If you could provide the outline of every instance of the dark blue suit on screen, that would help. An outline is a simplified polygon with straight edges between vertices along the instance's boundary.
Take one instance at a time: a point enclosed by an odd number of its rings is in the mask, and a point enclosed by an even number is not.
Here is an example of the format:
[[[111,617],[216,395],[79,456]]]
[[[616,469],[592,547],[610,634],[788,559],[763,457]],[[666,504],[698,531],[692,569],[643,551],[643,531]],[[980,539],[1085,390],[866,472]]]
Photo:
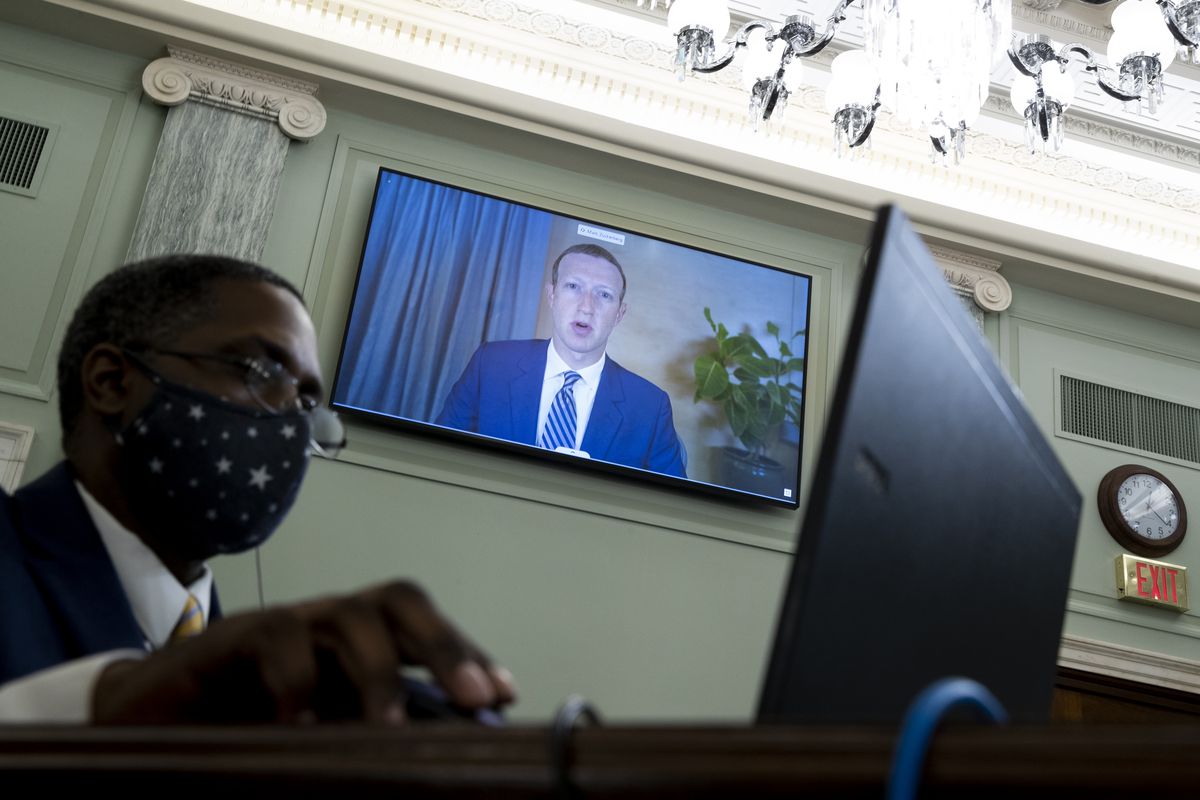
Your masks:
[[[106,549],[73,482],[72,475],[65,461],[10,497],[0,490],[0,683],[77,658],[118,648],[143,649],[145,640]],[[210,612],[213,619],[220,617],[214,590]]]
[[[481,344],[450,392],[436,424],[528,445],[536,445],[536,429],[548,348],[548,340],[513,340]],[[678,477],[686,477],[682,450],[674,428],[670,400],[666,393],[652,383],[622,367],[609,357],[605,364],[580,449],[588,453],[592,458]]]

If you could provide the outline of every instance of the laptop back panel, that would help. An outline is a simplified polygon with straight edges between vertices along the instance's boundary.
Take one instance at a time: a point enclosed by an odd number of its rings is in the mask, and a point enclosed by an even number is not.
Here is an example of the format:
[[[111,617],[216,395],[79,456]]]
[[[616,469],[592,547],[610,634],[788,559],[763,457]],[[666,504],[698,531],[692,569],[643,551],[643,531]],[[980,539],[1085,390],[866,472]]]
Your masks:
[[[1017,720],[1039,720],[1048,717],[1081,501],[1080,496],[970,318],[901,212],[889,206],[880,212],[791,573],[760,701],[759,722],[881,723],[898,721],[909,702],[925,686],[942,676],[968,676],[989,687]]]

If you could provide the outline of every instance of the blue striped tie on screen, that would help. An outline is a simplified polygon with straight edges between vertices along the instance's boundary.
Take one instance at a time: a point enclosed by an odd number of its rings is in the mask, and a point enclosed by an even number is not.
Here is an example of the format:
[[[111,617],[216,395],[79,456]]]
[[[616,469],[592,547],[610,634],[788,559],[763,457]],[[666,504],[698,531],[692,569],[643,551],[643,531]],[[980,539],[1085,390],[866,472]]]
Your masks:
[[[577,416],[573,387],[582,377],[576,372],[567,370],[564,374],[563,386],[556,395],[550,408],[540,442],[543,448],[554,450],[559,447],[575,448]]]

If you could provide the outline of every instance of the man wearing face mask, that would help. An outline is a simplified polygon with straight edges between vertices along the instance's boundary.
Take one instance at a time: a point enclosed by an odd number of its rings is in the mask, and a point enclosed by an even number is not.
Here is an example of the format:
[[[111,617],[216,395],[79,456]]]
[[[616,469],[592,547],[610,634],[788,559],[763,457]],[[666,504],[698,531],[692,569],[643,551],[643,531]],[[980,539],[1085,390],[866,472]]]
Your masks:
[[[511,678],[447,621],[418,587],[404,581],[334,598],[222,619],[207,558],[257,547],[274,531],[295,500],[311,453],[342,446],[341,426],[324,406],[314,330],[297,290],[273,272],[221,256],[175,256],[129,265],[107,276],[87,294],[67,330],[57,368],[65,461],[11,496],[0,500],[0,722],[284,722],[344,719],[396,722],[405,720],[403,666],[426,666],[454,704],[470,709],[502,705],[514,699]]]

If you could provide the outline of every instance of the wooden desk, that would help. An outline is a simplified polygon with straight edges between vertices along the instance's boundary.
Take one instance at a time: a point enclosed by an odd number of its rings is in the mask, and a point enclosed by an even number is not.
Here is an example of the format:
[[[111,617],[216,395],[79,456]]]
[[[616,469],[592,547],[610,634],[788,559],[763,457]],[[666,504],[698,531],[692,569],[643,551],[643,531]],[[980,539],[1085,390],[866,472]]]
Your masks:
[[[491,731],[457,724],[394,730],[361,727],[194,729],[0,728],[0,766],[4,797],[56,797],[60,791],[195,797],[219,800],[262,792],[271,797],[446,797],[481,798],[554,797],[546,729],[527,727]],[[575,731],[572,776],[582,798],[670,798],[881,797],[890,763],[894,731],[868,728],[602,727]],[[924,796],[1019,797],[1053,793],[1054,797],[1108,798],[1193,796],[1200,792],[1200,725],[1107,726],[1062,724],[1031,727],[949,728],[940,735],[931,752]]]

